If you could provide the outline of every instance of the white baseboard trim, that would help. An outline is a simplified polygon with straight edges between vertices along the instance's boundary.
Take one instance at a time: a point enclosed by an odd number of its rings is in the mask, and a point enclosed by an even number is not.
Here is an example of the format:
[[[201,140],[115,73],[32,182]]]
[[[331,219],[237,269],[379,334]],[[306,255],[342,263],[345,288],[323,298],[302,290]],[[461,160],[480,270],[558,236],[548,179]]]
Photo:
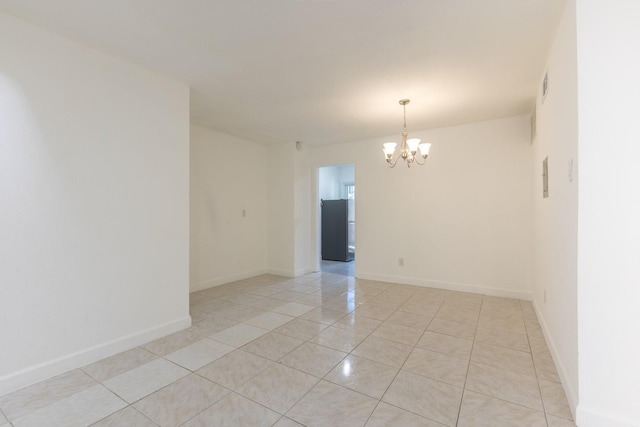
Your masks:
[[[576,412],[576,424],[580,427],[636,427],[640,424],[640,420],[623,420],[614,416],[600,413],[584,407],[584,405],[579,405]]]
[[[297,277],[305,275],[314,272],[314,269],[309,268],[305,268],[303,269],[295,270],[294,273],[294,277]]]
[[[418,279],[414,278],[390,276],[375,274],[363,273],[359,272],[357,275],[358,278],[369,280],[373,280],[385,282],[435,288],[447,290],[480,294],[499,297],[520,299],[521,300],[532,301],[532,296],[531,292],[517,291],[486,287],[477,285],[460,283],[439,281]]]
[[[295,275],[295,271],[291,270],[286,270],[276,269],[268,268],[266,274],[287,277],[296,277]]]
[[[576,419],[578,400],[577,391],[571,386],[571,382],[567,373],[567,370],[560,356],[555,343],[551,336],[551,334],[543,316],[539,308],[538,302],[534,299],[532,302],[538,321],[540,325],[548,348],[550,352],[564,390],[574,419]]]
[[[74,369],[82,367],[118,353],[125,351],[191,326],[191,316],[186,316],[164,324],[138,332],[101,344],[67,355],[0,377],[0,396]]]
[[[190,293],[210,288],[240,280],[248,279],[257,276],[268,273],[268,270],[264,269],[260,269],[251,271],[227,276],[193,284],[190,284]]]

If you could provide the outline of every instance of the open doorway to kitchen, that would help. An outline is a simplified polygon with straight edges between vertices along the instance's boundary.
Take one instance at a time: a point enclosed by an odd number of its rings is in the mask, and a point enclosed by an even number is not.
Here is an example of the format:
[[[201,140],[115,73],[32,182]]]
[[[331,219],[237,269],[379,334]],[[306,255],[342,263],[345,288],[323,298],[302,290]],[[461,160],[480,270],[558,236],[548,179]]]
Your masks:
[[[320,208],[320,217],[317,223],[319,228],[318,233],[320,237],[320,270],[324,272],[354,277],[355,273],[356,241],[355,224],[355,198],[356,194],[355,175],[355,168],[353,164],[318,168],[318,201]]]

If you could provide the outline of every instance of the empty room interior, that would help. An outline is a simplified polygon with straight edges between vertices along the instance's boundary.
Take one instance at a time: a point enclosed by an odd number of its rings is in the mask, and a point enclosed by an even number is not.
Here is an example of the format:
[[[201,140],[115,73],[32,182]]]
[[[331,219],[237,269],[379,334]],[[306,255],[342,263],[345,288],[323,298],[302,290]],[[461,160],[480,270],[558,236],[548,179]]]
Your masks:
[[[640,223],[640,130],[636,119],[640,94],[640,2],[575,0],[504,1],[373,0],[179,1],[0,0],[0,427],[47,426],[535,426],[640,427]]]

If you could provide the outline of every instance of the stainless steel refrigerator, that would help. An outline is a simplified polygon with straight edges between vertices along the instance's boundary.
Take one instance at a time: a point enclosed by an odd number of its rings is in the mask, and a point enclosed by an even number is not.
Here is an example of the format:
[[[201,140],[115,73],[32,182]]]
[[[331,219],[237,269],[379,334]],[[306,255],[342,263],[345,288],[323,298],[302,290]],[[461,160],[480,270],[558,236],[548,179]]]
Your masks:
[[[321,238],[322,248],[322,260],[350,261],[354,259],[355,253],[355,205],[354,200],[321,200]]]

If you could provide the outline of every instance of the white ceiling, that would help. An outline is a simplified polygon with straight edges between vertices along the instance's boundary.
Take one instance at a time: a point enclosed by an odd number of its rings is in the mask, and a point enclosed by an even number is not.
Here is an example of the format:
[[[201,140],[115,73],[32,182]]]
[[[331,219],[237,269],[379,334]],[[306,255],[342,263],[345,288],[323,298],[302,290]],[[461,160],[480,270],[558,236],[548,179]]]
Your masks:
[[[1,10],[107,52],[162,72],[191,86],[191,121],[264,144],[301,140],[310,144],[323,144],[399,134],[402,124],[401,98],[411,98],[407,111],[408,129],[426,129],[526,113],[530,112],[565,0],[57,0],[0,0]]]

